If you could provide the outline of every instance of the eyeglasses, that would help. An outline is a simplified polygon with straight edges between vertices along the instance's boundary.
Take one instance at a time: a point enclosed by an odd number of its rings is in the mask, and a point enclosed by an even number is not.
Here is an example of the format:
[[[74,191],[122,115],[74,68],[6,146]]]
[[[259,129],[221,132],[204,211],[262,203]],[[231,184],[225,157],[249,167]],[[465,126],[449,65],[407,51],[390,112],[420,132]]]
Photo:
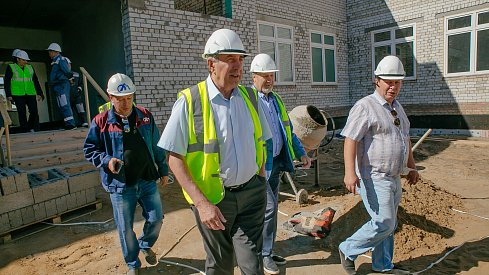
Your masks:
[[[392,112],[391,113],[394,118],[394,122],[393,120],[395,126],[398,127],[400,126],[400,119],[396,116],[398,115],[396,110],[394,109],[390,111]]]
[[[124,132],[129,133],[131,129],[130,128],[129,122],[127,117],[122,117],[121,116],[124,129]]]

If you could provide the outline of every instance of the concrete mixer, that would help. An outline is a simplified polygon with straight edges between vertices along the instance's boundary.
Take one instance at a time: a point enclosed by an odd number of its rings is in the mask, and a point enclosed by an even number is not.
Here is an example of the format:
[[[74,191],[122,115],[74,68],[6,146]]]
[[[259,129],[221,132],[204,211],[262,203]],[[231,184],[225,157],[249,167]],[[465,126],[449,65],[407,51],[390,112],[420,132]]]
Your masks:
[[[296,107],[291,111],[289,113],[289,117],[293,127],[293,132],[300,140],[306,152],[314,151],[314,156],[313,156],[315,171],[315,186],[318,186],[319,178],[319,172],[318,149],[325,138],[327,134],[328,116],[334,126],[334,119],[325,112],[311,105],[301,105]],[[280,192],[281,195],[283,195],[295,198],[296,202],[300,204],[306,203],[308,199],[308,194],[306,190],[302,189],[298,190],[296,187],[292,177],[289,173],[285,172],[282,177],[282,181],[289,182],[294,192],[294,195],[288,193]]]

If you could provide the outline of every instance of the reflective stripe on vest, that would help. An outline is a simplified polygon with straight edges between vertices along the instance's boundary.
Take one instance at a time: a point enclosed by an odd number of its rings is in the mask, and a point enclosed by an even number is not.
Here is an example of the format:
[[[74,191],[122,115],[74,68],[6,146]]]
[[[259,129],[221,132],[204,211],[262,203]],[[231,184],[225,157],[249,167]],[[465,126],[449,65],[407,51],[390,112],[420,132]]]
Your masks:
[[[101,113],[102,113],[109,110],[112,106],[111,102],[110,101],[104,104],[99,106],[98,108],[98,112]],[[135,102],[133,102],[133,106],[136,106]]]
[[[110,109],[111,107],[112,106],[110,101],[104,104],[99,106],[98,108],[98,112],[101,113],[102,113]]]
[[[31,65],[26,64],[23,70],[17,63],[8,64],[12,70],[13,75],[11,81],[11,92],[12,96],[36,95],[36,92],[33,80],[34,71]]]
[[[283,127],[284,125],[286,135],[287,143],[287,147],[290,154],[292,160],[296,159],[295,158],[295,155],[292,144],[292,131],[291,129],[289,117],[286,111],[285,106],[280,96],[276,93],[272,91],[272,93],[275,98],[277,102],[279,107],[280,117]]]
[[[211,203],[216,204],[220,202],[224,196],[224,188],[220,176],[220,149],[216,133],[213,116],[212,107],[208,97],[208,92],[206,81],[203,81],[198,84],[180,92],[178,96],[185,96],[186,101],[188,108],[188,121],[189,143],[185,160],[193,180],[196,185]],[[256,154],[256,163],[260,170],[263,163],[264,149],[265,144],[262,139],[262,130],[258,115],[257,93],[254,90],[245,88],[239,84],[238,89],[248,108],[254,124],[254,135]],[[185,197],[190,204],[194,204],[189,195],[182,189]]]

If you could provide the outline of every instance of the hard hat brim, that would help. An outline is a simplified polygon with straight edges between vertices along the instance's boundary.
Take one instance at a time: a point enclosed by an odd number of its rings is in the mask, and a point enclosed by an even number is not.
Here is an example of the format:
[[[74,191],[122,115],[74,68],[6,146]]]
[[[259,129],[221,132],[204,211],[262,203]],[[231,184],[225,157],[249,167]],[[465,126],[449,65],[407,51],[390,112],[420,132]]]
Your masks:
[[[238,51],[220,51],[213,54],[206,53],[202,54],[202,58],[205,59],[219,55],[225,55],[223,54],[232,55],[234,54],[239,55],[247,57],[245,56],[249,56],[251,55],[242,51],[236,50]]]
[[[135,93],[135,91],[122,94],[120,93],[115,92],[107,91],[107,93],[113,96],[120,97],[121,97],[133,94]]]
[[[276,69],[274,70],[270,70],[254,71],[250,70],[251,73],[268,73],[277,72],[280,70]]]
[[[376,77],[386,80],[401,80],[405,78],[405,76],[401,75],[402,76],[396,75],[379,75]]]

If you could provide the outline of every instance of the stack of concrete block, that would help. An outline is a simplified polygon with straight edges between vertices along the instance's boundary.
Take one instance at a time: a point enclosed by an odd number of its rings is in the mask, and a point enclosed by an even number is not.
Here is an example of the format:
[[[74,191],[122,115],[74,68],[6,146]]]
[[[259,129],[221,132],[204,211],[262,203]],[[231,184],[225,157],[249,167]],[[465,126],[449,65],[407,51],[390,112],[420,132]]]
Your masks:
[[[100,178],[96,170],[85,171],[74,174],[68,174],[58,169],[49,169],[46,176],[39,173],[33,173],[27,174],[13,167],[9,168],[0,168],[0,185],[2,192],[0,198],[0,234],[30,224],[52,218],[72,210],[91,204],[96,201],[95,188],[100,185]]]

